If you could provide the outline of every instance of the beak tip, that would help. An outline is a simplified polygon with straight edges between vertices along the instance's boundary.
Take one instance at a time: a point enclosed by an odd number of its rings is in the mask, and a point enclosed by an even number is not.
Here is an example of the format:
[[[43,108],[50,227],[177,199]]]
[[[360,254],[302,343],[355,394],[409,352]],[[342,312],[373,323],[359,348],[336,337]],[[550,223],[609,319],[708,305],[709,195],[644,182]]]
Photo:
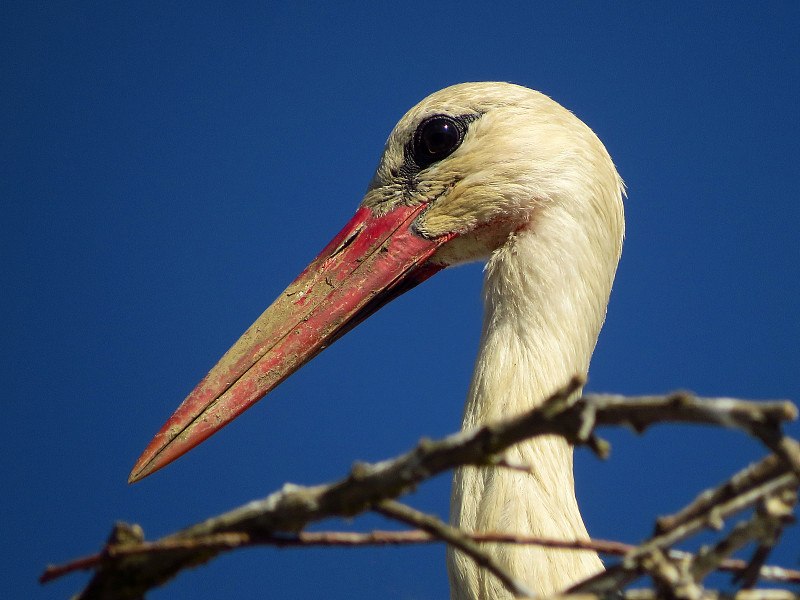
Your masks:
[[[163,462],[163,448],[157,445],[158,439],[157,435],[137,460],[130,473],[128,479],[129,484],[135,483],[145,478],[166,465],[169,461]]]
[[[129,475],[127,480],[128,484],[133,484],[149,475],[151,471],[146,469],[146,465],[142,464],[141,458],[135,465],[131,471]]]

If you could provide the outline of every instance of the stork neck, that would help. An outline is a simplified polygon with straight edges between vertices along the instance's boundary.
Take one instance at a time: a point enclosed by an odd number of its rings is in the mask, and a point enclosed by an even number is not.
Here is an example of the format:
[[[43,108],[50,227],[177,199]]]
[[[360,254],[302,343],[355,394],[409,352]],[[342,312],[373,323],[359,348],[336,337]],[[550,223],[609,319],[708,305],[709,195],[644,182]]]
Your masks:
[[[484,319],[480,347],[465,409],[463,427],[470,428],[530,409],[561,387],[574,375],[586,373],[604,316],[612,280],[596,262],[603,260],[579,233],[572,236],[563,222],[552,223],[543,219],[527,228],[512,234],[507,243],[494,252],[487,264],[484,285]]]
[[[569,218],[550,224],[545,220],[515,233],[488,260],[484,285],[485,314],[481,344],[464,412],[463,429],[470,429],[535,407],[576,374],[585,374],[604,316],[611,282],[589,242],[577,231],[571,231]],[[501,469],[464,467],[455,473],[451,503],[451,523],[468,531],[497,531],[564,539],[587,538],[574,493],[571,447],[561,437],[541,436],[515,446],[506,453],[511,460],[530,468],[530,473]],[[496,546],[496,558],[537,593],[549,594],[601,569],[601,563],[595,554],[521,546]],[[448,551],[452,598],[462,600],[511,598],[498,581],[456,551]]]

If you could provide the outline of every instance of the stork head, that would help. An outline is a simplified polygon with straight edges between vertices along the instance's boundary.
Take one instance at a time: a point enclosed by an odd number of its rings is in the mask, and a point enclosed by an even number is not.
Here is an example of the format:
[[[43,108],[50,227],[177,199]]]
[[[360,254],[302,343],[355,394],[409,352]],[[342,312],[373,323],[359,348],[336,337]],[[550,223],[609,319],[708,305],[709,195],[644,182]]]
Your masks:
[[[409,111],[399,122],[391,133],[362,205],[384,214],[399,205],[426,205],[412,226],[416,233],[431,240],[450,235],[450,241],[438,250],[435,260],[447,265],[484,259],[505,242],[509,233],[527,225],[545,210],[562,210],[587,226],[607,230],[609,245],[619,247],[622,230],[622,183],[605,148],[595,134],[573,114],[540,92],[512,84],[491,82],[459,84],[434,93]]]
[[[360,207],[349,223],[226,353],[165,424],[136,463],[128,481],[135,482],[173,461],[235,418],[310,359],[379,308],[448,265],[487,258],[506,243],[510,235],[552,214],[587,238],[598,253],[597,263],[608,263],[612,278],[622,239],[622,183],[602,143],[577,117],[541,93],[512,84],[487,82],[455,85],[433,94],[411,109],[394,128]]]

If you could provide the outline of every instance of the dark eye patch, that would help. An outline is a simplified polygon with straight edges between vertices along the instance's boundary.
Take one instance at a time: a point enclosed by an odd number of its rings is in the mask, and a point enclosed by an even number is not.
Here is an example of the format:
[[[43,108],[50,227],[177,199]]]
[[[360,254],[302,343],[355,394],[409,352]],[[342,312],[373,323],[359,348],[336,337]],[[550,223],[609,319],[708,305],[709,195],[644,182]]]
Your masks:
[[[423,169],[451,155],[461,144],[466,134],[469,123],[478,118],[478,114],[471,114],[456,116],[442,114],[431,116],[422,121],[416,129],[411,146],[410,158],[414,161],[418,169]]]

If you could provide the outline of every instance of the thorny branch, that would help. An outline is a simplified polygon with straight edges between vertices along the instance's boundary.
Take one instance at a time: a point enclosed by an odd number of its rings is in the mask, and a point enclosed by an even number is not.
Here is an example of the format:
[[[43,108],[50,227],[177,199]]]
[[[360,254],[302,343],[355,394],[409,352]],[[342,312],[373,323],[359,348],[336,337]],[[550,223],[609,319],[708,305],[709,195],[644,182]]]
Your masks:
[[[757,579],[776,576],[781,581],[800,581],[798,572],[763,565],[784,527],[791,523],[800,472],[800,444],[782,434],[781,423],[797,418],[797,409],[789,401],[753,402],[728,398],[699,398],[685,392],[661,396],[628,397],[596,394],[576,395],[584,381],[577,377],[539,407],[521,415],[471,431],[458,433],[437,441],[423,440],[407,454],[375,464],[356,463],[347,478],[331,484],[308,487],[286,484],[278,492],[153,542],[145,542],[141,527],[118,524],[100,553],[46,570],[39,580],[46,582],[77,570],[94,569],[96,574],[78,598],[140,598],[149,590],[166,582],[183,569],[205,563],[224,551],[255,545],[422,543],[437,540],[453,544],[493,573],[519,598],[527,591],[487,555],[477,542],[566,544],[566,547],[623,555],[621,563],[569,590],[569,597],[594,598],[621,590],[642,575],[649,575],[659,596],[692,600],[722,597],[701,587],[703,579],[710,571],[722,569],[738,571],[744,588],[752,587]],[[576,445],[586,445],[603,458],[608,454],[608,444],[594,433],[598,426],[627,425],[640,432],[660,423],[693,423],[738,428],[762,441],[773,454],[738,473],[718,488],[704,492],[677,514],[659,519],[654,537],[637,547],[595,542],[559,542],[499,534],[462,532],[393,500],[437,474],[464,465],[524,468],[508,464],[502,452],[520,441],[543,434],[560,434]],[[310,523],[336,516],[350,517],[372,510],[419,528],[423,531],[363,534],[312,534],[301,531]],[[694,557],[672,550],[673,545],[705,529],[719,529],[724,520],[750,507],[758,507],[748,522],[740,525],[712,547]],[[792,595],[780,590],[739,591],[736,600],[787,598]],[[752,541],[758,546],[751,562],[730,560],[730,554]],[[648,591],[628,590],[623,597],[646,600]]]

